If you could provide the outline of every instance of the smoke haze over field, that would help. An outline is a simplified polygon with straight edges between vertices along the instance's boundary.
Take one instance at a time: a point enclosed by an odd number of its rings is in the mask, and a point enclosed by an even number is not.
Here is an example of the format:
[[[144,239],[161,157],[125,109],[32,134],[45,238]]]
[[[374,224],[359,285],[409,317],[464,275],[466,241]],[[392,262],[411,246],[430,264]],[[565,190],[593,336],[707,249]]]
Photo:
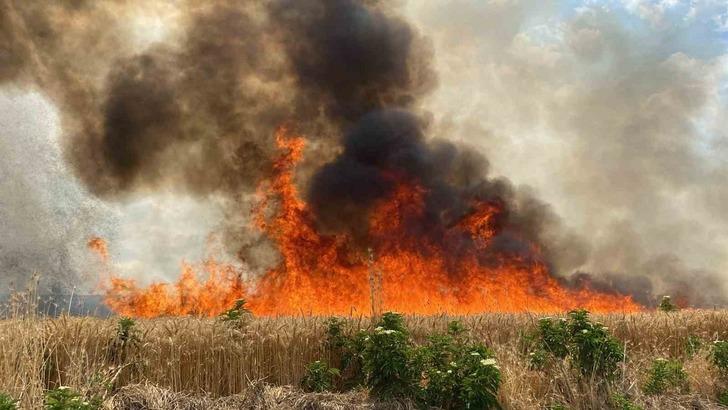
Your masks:
[[[220,233],[228,255],[252,265],[271,263],[265,240],[249,230],[248,210],[255,187],[271,174],[276,151],[272,135],[278,124],[289,124],[311,141],[298,181],[324,230],[360,233],[368,207],[391,190],[386,178],[393,172],[417,179],[430,191],[427,202],[431,233],[465,213],[472,198],[505,203],[507,210],[498,242],[505,249],[524,248],[523,239],[537,243],[554,272],[566,277],[586,273],[601,286],[615,288],[648,303],[665,292],[699,305],[727,302],[728,257],[728,199],[725,131],[728,9],[717,1],[692,1],[689,6],[657,1],[600,2],[492,1],[409,2],[397,8],[384,2],[355,0],[240,2],[144,2],[78,1],[49,5],[45,2],[0,0],[0,102],[13,109],[0,115],[0,206],[0,270],[17,281],[25,271],[37,270],[58,279],[51,286],[66,286],[93,266],[78,245],[95,233],[118,242],[127,273],[156,277],[182,259],[199,257],[210,232]],[[40,157],[34,149],[53,153]]]

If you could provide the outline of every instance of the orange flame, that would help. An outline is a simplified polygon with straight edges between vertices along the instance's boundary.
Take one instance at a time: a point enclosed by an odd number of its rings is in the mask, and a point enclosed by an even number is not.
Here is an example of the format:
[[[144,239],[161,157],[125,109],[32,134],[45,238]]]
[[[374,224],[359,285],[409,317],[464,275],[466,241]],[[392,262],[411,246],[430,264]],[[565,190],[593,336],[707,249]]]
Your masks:
[[[375,291],[384,309],[409,313],[426,314],[440,313],[465,314],[484,312],[557,312],[582,307],[594,312],[621,311],[636,311],[642,308],[628,296],[598,292],[585,285],[577,290],[565,287],[550,274],[545,264],[536,258],[525,258],[509,255],[496,255],[495,260],[482,261],[496,232],[495,222],[502,209],[498,203],[478,203],[473,205],[473,211],[442,233],[444,238],[467,236],[475,245],[461,250],[450,250],[430,236],[410,231],[408,223],[422,216],[426,191],[414,181],[396,181],[396,188],[390,197],[375,204],[370,213],[368,241],[373,258],[351,236],[343,234],[322,234],[316,228],[312,213],[299,196],[293,180],[295,166],[301,158],[305,144],[303,137],[289,135],[282,127],[275,136],[281,155],[274,165],[276,175],[258,188],[260,200],[254,211],[254,222],[276,246],[281,256],[281,262],[254,282],[246,283],[241,272],[230,266],[209,261],[204,264],[205,280],[200,280],[192,266],[184,264],[179,281],[173,285],[156,283],[142,288],[131,280],[113,277],[106,286],[106,304],[120,314],[143,317],[190,314],[212,316],[225,311],[237,298],[246,297],[252,311],[257,315],[336,314],[370,314],[373,304],[371,274],[380,275],[381,288]],[[535,245],[532,254],[539,255]]]

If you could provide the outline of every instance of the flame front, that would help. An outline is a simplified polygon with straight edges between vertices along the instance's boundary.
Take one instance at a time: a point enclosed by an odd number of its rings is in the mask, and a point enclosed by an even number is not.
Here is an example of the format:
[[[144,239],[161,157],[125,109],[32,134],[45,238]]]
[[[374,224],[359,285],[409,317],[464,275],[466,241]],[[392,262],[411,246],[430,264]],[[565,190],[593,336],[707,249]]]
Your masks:
[[[228,265],[207,261],[199,269],[185,263],[177,284],[153,284],[147,287],[137,286],[133,280],[113,277],[105,283],[107,305],[119,314],[141,317],[172,315],[195,315],[214,316],[225,310],[238,298],[246,298],[252,311],[259,315],[294,315],[371,314],[375,306],[406,313],[429,314],[439,313],[466,314],[485,312],[556,312],[582,307],[594,312],[621,311],[636,311],[642,308],[628,296],[598,292],[585,285],[577,289],[566,287],[551,275],[536,246],[532,246],[527,257],[493,251],[492,239],[497,232],[496,221],[503,205],[495,202],[473,204],[471,211],[435,235],[421,233],[426,191],[416,182],[391,174],[395,188],[390,196],[373,206],[369,215],[365,244],[348,234],[322,234],[317,230],[312,212],[298,194],[293,178],[295,167],[302,155],[305,144],[303,137],[289,135],[282,127],[275,136],[281,154],[275,165],[275,177],[258,187],[259,203],[254,209],[254,222],[275,245],[281,256],[279,264],[257,279],[245,282],[243,273]],[[103,256],[107,254],[102,240],[95,238],[88,244]]]

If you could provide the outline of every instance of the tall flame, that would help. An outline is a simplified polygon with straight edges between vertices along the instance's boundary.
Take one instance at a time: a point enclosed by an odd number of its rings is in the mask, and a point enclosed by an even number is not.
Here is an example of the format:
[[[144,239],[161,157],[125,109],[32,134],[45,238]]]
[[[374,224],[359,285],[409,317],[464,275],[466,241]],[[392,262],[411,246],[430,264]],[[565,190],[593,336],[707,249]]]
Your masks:
[[[113,277],[105,284],[107,305],[120,314],[143,317],[192,314],[210,316],[219,314],[239,298],[246,298],[252,311],[258,315],[335,314],[371,314],[374,305],[406,313],[430,314],[443,312],[463,314],[493,311],[510,312],[553,312],[582,307],[595,312],[641,310],[640,306],[628,296],[598,292],[585,285],[577,289],[566,287],[551,275],[535,246],[529,251],[537,257],[523,257],[506,253],[490,255],[491,240],[496,234],[495,222],[502,209],[502,204],[487,202],[473,204],[472,211],[444,231],[440,241],[411,229],[422,216],[426,191],[418,183],[390,175],[396,187],[390,196],[373,206],[368,221],[367,247],[347,234],[322,234],[317,230],[311,210],[300,197],[293,180],[295,167],[300,160],[305,146],[305,140],[281,128],[275,136],[281,153],[274,165],[275,176],[258,188],[259,203],[254,209],[254,223],[274,243],[280,254],[280,263],[258,279],[246,282],[243,273],[228,265],[207,261],[197,270],[205,273],[203,280],[192,265],[184,264],[177,284],[154,284],[142,288],[132,280]],[[95,238],[88,244],[103,256],[108,254]],[[470,245],[450,249],[447,243],[457,243],[461,237]]]

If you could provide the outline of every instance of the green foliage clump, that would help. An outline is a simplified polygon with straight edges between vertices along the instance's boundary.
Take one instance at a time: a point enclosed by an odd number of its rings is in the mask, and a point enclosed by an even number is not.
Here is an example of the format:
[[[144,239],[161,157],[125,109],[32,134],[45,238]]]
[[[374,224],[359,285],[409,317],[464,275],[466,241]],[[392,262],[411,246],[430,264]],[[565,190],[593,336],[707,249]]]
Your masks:
[[[17,410],[18,408],[18,402],[9,395],[5,393],[0,393],[0,410]]]
[[[140,341],[138,329],[136,327],[136,321],[129,317],[121,317],[118,321],[115,336],[110,345],[107,353],[111,361],[115,363],[121,363],[125,362],[131,348],[138,346]]]
[[[405,397],[412,396],[416,387],[417,377],[416,370],[413,365],[414,351],[409,340],[408,333],[401,315],[387,311],[382,317],[375,329],[364,339],[365,343],[363,354],[363,368],[366,375],[366,383],[371,389],[372,394],[382,398]]]
[[[238,328],[242,328],[246,327],[252,317],[252,312],[245,306],[247,301],[243,298],[236,300],[232,308],[220,314],[219,319],[224,322],[229,324],[234,327]]]
[[[670,296],[666,295],[661,299],[661,301],[658,307],[660,311],[667,312],[673,312],[679,310],[678,306],[673,303]]]
[[[539,320],[538,327],[538,333],[541,344],[541,348],[547,352],[558,358],[565,358],[569,352],[568,348],[569,344],[570,334],[567,321],[565,319],[553,320],[549,318],[543,318]]]
[[[126,343],[135,339],[136,337],[136,331],[135,327],[136,323],[135,320],[129,317],[121,317],[118,322],[117,327],[117,335],[116,333],[117,340],[123,343]]]
[[[613,377],[617,370],[620,362],[624,360],[623,348],[620,342],[609,334],[608,328],[599,323],[593,323],[589,320],[587,311],[582,309],[573,311],[568,314],[569,320],[568,327],[570,335],[570,354],[573,360],[584,375],[592,374],[608,378]]]
[[[340,375],[339,369],[329,366],[328,363],[319,360],[309,364],[306,367],[305,374],[301,383],[302,390],[309,392],[317,392],[332,391],[334,384],[334,379]]]
[[[723,390],[718,396],[718,403],[724,406],[728,407],[728,390]]]
[[[358,386],[364,384],[364,375],[361,370],[363,367],[363,355],[365,344],[365,339],[369,336],[366,331],[360,330],[352,335],[348,334],[345,330],[345,321],[337,318],[330,318],[327,322],[327,330],[326,341],[327,345],[332,352],[338,359],[341,372],[340,379],[344,388]]]
[[[713,343],[711,355],[711,359],[712,363],[716,366],[723,377],[728,378],[728,341],[717,340]]]
[[[369,388],[372,395],[381,399],[406,398],[414,401],[425,407],[436,407],[446,409],[485,409],[498,407],[497,393],[500,382],[500,372],[492,352],[483,345],[467,342],[465,327],[458,321],[449,322],[446,334],[431,334],[423,345],[416,345],[411,338],[402,316],[388,311],[379,320],[372,331],[360,331],[352,334],[345,332],[343,320],[329,319],[327,329],[327,343],[332,352],[338,354],[342,367],[342,374],[353,372],[352,379],[357,380]]]
[[[645,393],[651,395],[662,394],[668,391],[674,391],[682,393],[689,391],[688,376],[681,362],[677,360],[671,360],[659,358],[654,361],[648,373],[648,377],[643,389]]]
[[[534,338],[535,342],[529,354],[532,368],[543,369],[551,358],[561,359],[568,358],[574,367],[580,370],[583,375],[593,375],[609,379],[614,376],[618,368],[619,363],[624,360],[622,345],[608,332],[608,328],[599,323],[592,323],[585,309],[570,311],[566,319],[558,319],[544,318],[540,320]]]
[[[612,396],[612,404],[614,409],[619,410],[644,410],[639,406],[637,405],[625,395],[617,393]]]
[[[472,408],[493,408],[498,406],[496,394],[500,383],[500,371],[492,351],[480,344],[470,344],[464,338],[465,329],[460,322],[452,321],[448,327],[448,333],[431,335],[426,344],[418,348],[419,366],[422,370],[422,385],[419,399],[427,406],[449,409]]]
[[[703,340],[699,336],[695,335],[689,335],[686,342],[685,349],[686,353],[688,357],[692,357],[699,352],[703,345]]]
[[[97,410],[101,408],[101,400],[96,397],[88,400],[77,392],[65,386],[62,386],[55,389],[46,391],[44,409],[47,410]]]

